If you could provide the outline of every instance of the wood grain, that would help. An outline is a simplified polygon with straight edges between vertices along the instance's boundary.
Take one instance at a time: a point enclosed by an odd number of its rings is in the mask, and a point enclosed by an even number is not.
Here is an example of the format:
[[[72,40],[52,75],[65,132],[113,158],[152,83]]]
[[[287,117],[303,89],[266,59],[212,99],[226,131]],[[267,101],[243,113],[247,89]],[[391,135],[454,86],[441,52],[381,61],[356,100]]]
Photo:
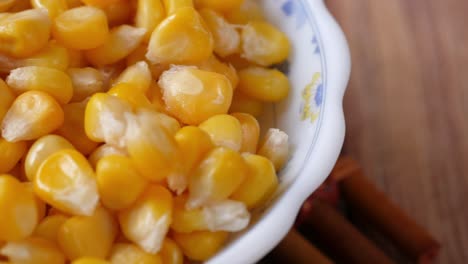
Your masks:
[[[348,39],[352,56],[352,75],[344,103],[347,126],[345,151],[362,164],[368,176],[411,216],[428,229],[441,241],[443,248],[437,263],[468,263],[468,63],[468,1],[458,0],[394,0],[390,1],[358,0],[354,1],[328,0],[327,4],[341,25]]]

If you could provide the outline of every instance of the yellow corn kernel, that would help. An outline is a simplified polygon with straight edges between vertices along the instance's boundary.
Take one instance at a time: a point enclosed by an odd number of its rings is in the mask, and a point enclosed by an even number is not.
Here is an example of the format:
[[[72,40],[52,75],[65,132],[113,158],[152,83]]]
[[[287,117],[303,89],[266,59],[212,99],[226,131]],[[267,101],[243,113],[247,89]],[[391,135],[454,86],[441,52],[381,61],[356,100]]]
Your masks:
[[[166,114],[151,110],[147,109],[139,109],[136,113],[137,117],[141,120],[139,122],[142,124],[146,123],[147,125],[152,126],[154,122],[155,127],[161,126],[170,136],[174,136],[181,128],[180,123],[174,118]]]
[[[37,211],[37,217],[39,223],[44,217],[45,217],[47,208],[46,207],[46,203],[36,196],[34,192],[34,186],[33,182],[26,181],[21,183],[26,187],[27,191],[33,195]]]
[[[0,12],[5,12],[9,10],[7,9],[9,9],[14,5],[16,0],[5,0],[0,2]]]
[[[9,12],[14,13],[23,11],[28,10],[32,8],[31,1],[29,0],[16,0],[14,4],[8,11]]]
[[[168,190],[161,186],[151,184],[132,206],[120,212],[118,216],[121,229],[125,236],[131,241],[138,245],[147,253],[154,254],[159,252],[172,220],[172,215],[173,199],[171,194]]]
[[[119,0],[114,3],[112,3],[106,6],[101,8],[106,14],[109,26],[112,27],[118,26],[124,24],[128,24],[130,21],[131,16],[132,18],[132,10],[131,1],[125,0]]]
[[[236,69],[231,65],[229,64],[224,63],[220,61],[213,55],[207,60],[197,64],[196,66],[200,69],[203,70],[216,72],[225,76],[230,80],[232,88],[234,89],[237,87],[238,83],[238,78]]]
[[[241,6],[241,5],[244,0],[227,0],[223,1],[215,0],[195,0],[195,5],[199,8],[207,8],[215,10],[222,13],[235,9]]]
[[[229,81],[226,77],[220,74],[196,69],[195,67],[187,67],[173,66],[171,69],[163,73],[158,83],[163,91],[163,97],[169,113],[184,123],[191,125],[197,125],[212,116],[218,114],[226,114],[231,103],[233,90]]]
[[[225,114],[221,115],[216,115],[208,119],[199,125],[199,128],[206,132],[210,137],[215,146],[220,147],[225,147],[237,151],[241,150],[243,136],[242,132],[242,128],[240,122],[235,117],[228,115]]]
[[[70,77],[62,71],[52,68],[37,66],[29,66],[25,67],[19,68],[11,71],[6,80],[6,81],[9,86],[17,95],[31,90],[42,91],[47,93],[56,99],[59,104],[66,104],[71,100],[73,93],[73,86]]]
[[[208,9],[201,9],[200,14],[204,20],[212,34],[214,41],[214,51],[218,56],[224,57],[228,55],[233,54],[238,52],[240,47],[240,35],[237,31],[235,27],[225,20],[225,18],[220,14],[212,10]]]
[[[104,7],[117,3],[120,0],[81,0],[83,3],[89,6],[94,6],[103,8]]]
[[[95,93],[104,92],[104,82],[102,74],[97,70],[90,67],[84,68],[71,68],[66,71],[70,77],[73,87],[73,96],[70,102],[80,102],[91,96]]]
[[[93,141],[87,137],[84,126],[85,124],[85,111],[87,103],[85,102],[78,103],[73,103],[65,105],[63,108],[65,119],[63,125],[55,132],[68,140],[69,140],[78,151],[85,155],[87,155],[94,151],[98,147],[99,143]]]
[[[278,181],[274,166],[271,161],[264,157],[254,154],[246,153],[242,155],[248,167],[248,171],[246,179],[234,193],[231,197],[232,199],[243,202],[249,209],[255,208],[263,203],[271,196],[278,186]]]
[[[94,169],[95,168],[96,168],[97,163],[103,158],[112,155],[117,155],[124,156],[124,157],[128,156],[126,150],[118,148],[114,146],[108,144],[104,144],[99,147],[89,156],[88,160]]]
[[[258,117],[263,113],[264,103],[259,100],[251,98],[240,91],[240,89],[237,89],[234,94],[233,97],[231,106],[229,110],[230,113],[234,113],[238,112],[247,113],[255,117]]]
[[[103,44],[96,48],[85,51],[85,55],[88,61],[95,66],[99,66],[111,64],[118,62],[119,60],[123,59],[136,49],[142,41],[146,30],[142,28],[138,28],[127,25],[122,25],[112,29],[108,38]]]
[[[46,46],[50,36],[51,22],[46,11],[35,9],[18,12],[10,15],[0,21],[0,41],[3,45],[0,45],[0,52],[15,57],[27,57],[37,52]]]
[[[16,97],[12,90],[10,89],[2,79],[0,79],[0,122],[2,121],[5,115],[10,107],[13,103]]]
[[[150,71],[152,76],[155,80],[159,79],[160,75],[165,71],[169,69],[169,65],[167,64],[152,64],[148,63],[147,58],[146,60],[147,46],[145,43],[145,45],[141,45],[136,48],[133,52],[126,57],[126,63],[127,67],[129,67],[139,62],[143,61],[147,62]]]
[[[29,181],[34,181],[34,179],[39,167],[45,159],[49,157],[52,154],[60,150],[65,149],[74,149],[73,145],[63,137],[56,135],[47,135],[38,139],[30,148],[25,158],[24,162],[25,172],[26,176]]]
[[[78,259],[77,259],[72,262],[71,264],[110,264],[112,263],[102,258],[101,258],[83,257]]]
[[[240,54],[232,54],[222,59],[227,63],[228,63],[233,66],[236,70],[241,70],[248,67],[252,66],[256,66],[256,64],[249,61],[244,58],[242,58]]]
[[[163,262],[159,254],[151,254],[147,253],[136,246],[132,244],[126,243],[118,243],[113,246],[111,251],[109,259],[111,264],[129,264],[133,263],[144,264],[166,264],[166,262]]]
[[[2,215],[0,223],[0,240],[7,241],[18,240],[31,235],[38,222],[38,215],[36,203],[33,194],[22,184],[15,178],[12,175],[0,175],[0,211]]]
[[[142,107],[147,108],[151,108],[151,103],[145,95],[144,93],[139,91],[134,85],[127,83],[121,82],[111,88],[108,92],[108,94],[119,98],[124,101],[128,102],[135,110]]]
[[[189,7],[193,8],[194,7],[193,0],[163,0],[164,5],[166,12],[168,16],[173,14],[180,9],[185,7]]]
[[[217,253],[221,249],[228,237],[228,233],[219,231],[220,232],[197,231],[199,232],[187,233],[174,233],[173,237],[175,241],[180,247],[184,255],[188,257],[189,259],[199,261],[203,261],[207,260]]]
[[[289,40],[285,34],[266,22],[254,21],[245,25],[242,29],[241,35],[242,47],[242,56],[248,60],[263,66],[267,66],[282,62],[289,56],[290,48]]]
[[[135,17],[135,24],[137,27],[146,29],[146,32],[144,38],[147,43],[150,37],[152,32],[156,27],[165,17],[165,11],[161,0],[137,0],[137,7]]]
[[[285,99],[288,95],[290,88],[289,80],[283,73],[275,69],[270,69],[258,67],[250,67],[239,71],[239,90],[246,95],[261,101],[272,102],[277,102]]]
[[[208,59],[212,53],[214,44],[213,38],[209,30],[201,17],[195,9],[190,7],[185,7],[179,9],[160,23],[152,33],[149,43],[148,50],[146,56],[148,60],[154,64],[160,63],[167,64],[173,64],[196,63]]]
[[[267,158],[272,162],[277,172],[278,171],[283,168],[288,159],[289,155],[289,148],[288,135],[284,132],[278,129],[269,129],[264,137],[262,142],[259,147],[258,154]]]
[[[244,113],[233,113],[232,116],[236,118],[240,122],[242,129],[242,144],[239,152],[248,152],[254,154],[256,153],[260,134],[260,127],[258,122],[256,118],[250,114]]]
[[[68,48],[67,51],[68,51],[69,59],[69,67],[72,68],[79,68],[87,66],[88,63],[86,61],[84,57],[84,55],[82,51]]]
[[[148,65],[145,61],[140,61],[130,66],[125,69],[116,80],[113,84],[127,83],[131,85],[136,89],[142,93],[147,93],[150,87],[152,81],[152,77],[151,72]]]
[[[105,142],[112,145],[123,148],[126,146],[125,138],[126,128],[125,116],[132,112],[132,108],[129,103],[117,97],[103,93],[95,93],[90,99],[87,104],[85,114],[85,120],[84,122],[86,135],[92,140],[98,142]]]
[[[77,215],[92,215],[98,203],[99,196],[94,172],[90,165],[82,154],[75,150],[69,149],[64,149],[56,152],[43,161],[36,174],[35,181],[35,192],[42,200],[64,212]]]
[[[84,3],[80,0],[66,0],[67,4],[67,7],[70,8],[74,8],[80,6],[84,5],[82,4]]]
[[[130,159],[124,156],[110,155],[100,159],[96,166],[96,173],[98,188],[102,203],[108,208],[114,210],[120,210],[129,207],[138,197],[144,190],[147,184],[147,180],[141,176],[136,168]],[[126,190],[123,192],[120,190]]]
[[[107,210],[101,207],[98,207],[91,216],[75,216],[68,219],[60,227],[57,235],[58,243],[68,259],[73,260],[83,257],[88,257],[105,258],[108,254],[117,235],[118,227],[116,220]]]
[[[66,0],[31,0],[31,3],[34,8],[39,9],[43,9],[47,10],[48,14],[52,20],[60,14],[67,10],[68,9],[67,2]]]
[[[204,231],[208,230],[204,217],[202,208],[196,209],[186,209],[187,195],[180,195],[174,199],[173,215],[173,219],[171,225],[171,229],[176,232],[183,233],[190,233],[196,231]]]
[[[29,237],[22,240],[16,241],[11,241],[6,244],[0,248],[0,255],[6,256],[11,263],[32,264],[65,264],[65,257],[58,247],[53,243],[43,238],[37,237]]]
[[[189,182],[189,199],[187,203],[187,208],[190,209],[197,208],[206,204],[223,200],[227,198],[236,190],[244,180],[247,169],[246,165],[239,153],[227,148],[220,147],[213,150],[205,156],[205,158],[191,176]]]
[[[225,15],[228,21],[234,24],[246,24],[252,21],[264,21],[265,19],[261,8],[257,0],[244,0],[241,6],[232,10]]]
[[[92,49],[104,44],[108,37],[109,32],[106,15],[103,11],[95,7],[89,6],[83,6],[70,9],[62,13],[55,19],[52,31],[53,37],[68,48],[80,50]]]
[[[165,238],[161,250],[159,254],[161,257],[163,263],[166,264],[183,264],[184,262],[184,257],[180,248],[173,240],[169,238]]]
[[[25,140],[31,140],[36,139],[53,131],[62,125],[64,118],[64,114],[62,108],[56,100],[48,94],[41,91],[28,91],[17,97],[3,119],[2,126],[2,135],[7,141],[14,142]]]
[[[39,223],[34,232],[34,236],[39,237],[41,237],[50,241],[54,243],[58,243],[57,238],[58,231],[60,228],[62,224],[64,224],[69,217],[61,214],[57,214],[55,215],[51,215],[46,217]]]

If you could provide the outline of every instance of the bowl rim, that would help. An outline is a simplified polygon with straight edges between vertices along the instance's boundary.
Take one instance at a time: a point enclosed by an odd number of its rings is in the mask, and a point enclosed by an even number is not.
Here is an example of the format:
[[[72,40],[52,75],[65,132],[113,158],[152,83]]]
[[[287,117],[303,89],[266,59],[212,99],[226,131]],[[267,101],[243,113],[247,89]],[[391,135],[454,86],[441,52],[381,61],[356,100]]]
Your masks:
[[[319,45],[322,53],[323,83],[325,89],[324,98],[321,110],[322,112],[314,146],[310,154],[310,160],[320,160],[320,162],[306,162],[302,171],[287,190],[278,199],[273,207],[262,217],[275,219],[273,221],[262,221],[229,245],[226,250],[223,250],[205,263],[210,264],[235,264],[254,263],[265,255],[282,240],[292,226],[296,216],[302,204],[309,195],[319,187],[330,173],[339,155],[344,140],[345,124],[342,104],[351,69],[351,58],[346,38],[338,24],[332,16],[325,5],[324,0],[301,0],[301,4],[309,6],[305,8],[309,18],[313,21],[315,33],[318,37]],[[328,76],[328,72],[333,72],[333,76]]]

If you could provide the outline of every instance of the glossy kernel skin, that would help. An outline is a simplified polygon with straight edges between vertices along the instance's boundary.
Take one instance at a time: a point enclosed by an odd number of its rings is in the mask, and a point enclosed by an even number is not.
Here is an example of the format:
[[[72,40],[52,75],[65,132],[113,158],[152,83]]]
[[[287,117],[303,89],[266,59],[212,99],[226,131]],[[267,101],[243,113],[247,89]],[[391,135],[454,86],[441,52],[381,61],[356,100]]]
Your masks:
[[[246,152],[254,154],[256,153],[259,140],[260,132],[260,126],[257,119],[253,116],[249,114],[245,113],[234,113],[230,114],[237,119],[240,123],[242,130],[242,144],[240,148],[240,152],[242,153]]]
[[[264,102],[246,95],[238,89],[234,92],[234,93],[231,106],[230,107],[229,112],[232,113],[236,113],[238,112],[243,113],[247,113],[253,116],[258,118],[263,112],[264,106]]]
[[[38,9],[42,8],[47,10],[50,18],[53,19],[63,12],[67,10],[68,8],[67,1],[65,0],[31,0],[31,3],[34,8]]]
[[[147,43],[153,31],[156,27],[165,17],[165,10],[163,4],[161,0],[137,0],[137,5],[135,17],[135,23],[136,27],[147,29],[144,38]]]
[[[29,237],[24,239],[16,241],[11,241],[6,244],[0,248],[0,255],[7,256],[11,263],[32,264],[65,264],[65,256],[56,245],[52,242],[40,237]]]
[[[139,91],[144,94],[147,93],[150,88],[152,81],[152,77],[150,69],[148,65],[145,61],[139,61],[134,64],[127,67],[119,76],[114,83],[114,85],[121,83],[126,83],[130,85]]]
[[[91,96],[95,93],[104,92],[104,82],[102,74],[97,70],[88,66],[83,68],[68,68],[67,73],[70,77],[73,87],[73,94],[71,102],[80,102]]]
[[[174,13],[178,10],[185,7],[194,7],[193,0],[163,0],[166,12],[168,16],[173,14]]]
[[[69,217],[62,214],[54,214],[56,215],[51,215],[46,217],[40,222],[39,223],[34,232],[34,236],[39,237],[41,237],[50,241],[54,243],[58,243],[57,237],[58,231],[60,228],[66,221]]]
[[[144,251],[137,246],[132,244],[126,243],[115,243],[111,251],[109,259],[112,264],[127,264],[131,263],[146,264],[171,264],[169,263],[163,262],[159,254],[150,254]]]
[[[182,251],[185,256],[192,260],[201,261],[207,260],[219,251],[224,244],[228,237],[228,233],[220,231],[219,232],[199,231],[198,232],[188,233],[178,233],[174,232],[173,237],[174,239],[180,247]]]
[[[290,89],[290,85],[287,76],[275,69],[269,69],[258,67],[250,67],[239,71],[239,90],[246,95],[264,102],[279,102],[287,97]]]
[[[243,132],[241,124],[238,119],[230,115],[225,114],[223,115],[216,115],[211,117],[199,125],[199,128],[206,132],[210,137],[215,146],[229,148],[235,151],[239,151],[242,148]]]
[[[164,264],[183,264],[184,262],[184,257],[182,252],[179,246],[171,239],[167,237],[164,241],[161,250],[159,254]]]

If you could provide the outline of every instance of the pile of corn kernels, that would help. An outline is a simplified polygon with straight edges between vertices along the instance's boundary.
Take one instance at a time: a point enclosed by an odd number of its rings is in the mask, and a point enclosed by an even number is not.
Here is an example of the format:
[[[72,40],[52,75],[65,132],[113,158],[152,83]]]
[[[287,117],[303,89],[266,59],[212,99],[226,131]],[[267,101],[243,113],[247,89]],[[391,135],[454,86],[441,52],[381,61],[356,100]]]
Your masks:
[[[149,263],[180,264],[187,260],[204,261],[214,255],[225,243],[230,233],[245,229],[249,225],[251,211],[269,199],[278,186],[277,173],[284,165],[288,157],[288,135],[277,129],[269,129],[261,140],[257,117],[261,114],[264,104],[282,101],[290,90],[287,76],[272,67],[288,58],[290,47],[285,35],[265,20],[256,0],[5,0],[0,2],[0,123],[0,263],[55,264],[65,263],[84,264],[112,263],[116,264]]]

